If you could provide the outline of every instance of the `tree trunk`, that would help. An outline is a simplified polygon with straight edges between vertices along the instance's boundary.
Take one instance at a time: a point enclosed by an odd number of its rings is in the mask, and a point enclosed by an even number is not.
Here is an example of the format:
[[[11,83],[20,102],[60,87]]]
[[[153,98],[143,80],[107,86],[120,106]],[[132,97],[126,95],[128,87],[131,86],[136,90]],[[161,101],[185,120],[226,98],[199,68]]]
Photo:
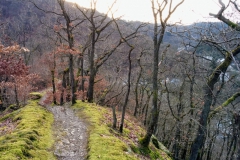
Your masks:
[[[18,96],[17,87],[15,83],[14,85],[14,89],[16,102],[17,107],[20,107]]]
[[[236,56],[240,51],[240,47],[238,47],[231,53],[226,53],[226,56],[224,60],[213,72],[208,78],[208,80],[207,84],[204,88],[204,94],[205,92],[204,100],[204,104],[203,108],[199,122],[199,127],[197,132],[197,136],[192,145],[191,150],[190,160],[195,160],[200,156],[201,158],[201,154],[205,141],[205,137],[206,137],[205,133],[207,132],[207,120],[209,115],[210,109],[211,104],[212,105],[214,84],[218,82],[218,79],[221,73],[225,73],[229,65],[231,64],[232,60],[232,56]]]
[[[89,62],[90,64],[89,69],[90,73],[89,82],[88,91],[87,98],[89,103],[93,103],[94,86],[95,74],[94,62],[95,46],[95,26],[92,26],[92,35],[91,39],[92,37],[91,42],[92,42],[91,47],[91,52],[90,50],[88,51],[89,55]],[[92,16],[91,18],[93,18]]]
[[[153,97],[152,102],[151,115],[150,124],[147,129],[147,132],[142,142],[142,145],[146,147],[149,145],[151,137],[154,132],[158,119],[159,114],[158,107],[158,69],[159,59],[159,49],[162,42],[165,31],[165,27],[163,25],[162,28],[159,39],[158,41],[158,28],[157,19],[157,15],[155,15],[154,18],[155,18],[154,31],[154,36],[153,40],[154,42],[154,46],[153,67],[153,71],[152,84],[153,82],[152,89]]]
[[[62,12],[64,18],[66,22],[66,31],[65,31],[67,35],[67,37],[69,49],[73,49],[74,45],[74,41],[73,37],[72,28],[71,22],[72,22],[67,12],[66,13],[65,4],[65,0],[59,0],[58,2]],[[69,54],[69,69],[70,77],[71,89],[71,93],[72,97],[71,99],[72,105],[76,103],[76,97],[75,93],[76,91],[74,74],[73,61],[73,55],[71,54]]]
[[[145,147],[148,147],[151,137],[154,132],[158,122],[159,111],[158,104],[158,80],[159,60],[159,50],[162,43],[166,28],[167,24],[167,22],[171,16],[175,11],[184,1],[185,0],[183,0],[178,3],[173,7],[172,4],[173,0],[169,1],[165,1],[162,3],[157,3],[153,0],[151,0],[152,5],[152,9],[154,21],[154,32],[153,41],[154,45],[153,60],[153,71],[152,84],[153,82],[152,89],[153,97],[152,102],[151,117],[150,124],[147,129],[147,132],[145,136],[142,141],[142,145]],[[164,13],[167,9],[169,11],[167,15],[168,16],[163,16],[163,11]],[[158,18],[160,19],[160,24],[161,22],[160,29],[159,27]],[[169,8],[167,7],[165,6],[169,6]],[[154,5],[157,4],[157,6]]]
[[[68,69],[66,69],[65,71],[64,69],[62,80],[62,88],[60,101],[60,105],[63,105],[64,103],[64,91],[66,90],[67,84],[66,79],[66,75],[68,71]]]
[[[221,149],[218,159],[221,159],[223,153],[226,140],[225,136],[224,139]]]
[[[190,93],[189,99],[190,105],[189,103],[190,107],[190,120],[188,126],[187,134],[186,134],[188,137],[187,142],[186,142],[182,152],[181,159],[186,159],[187,154],[189,149],[188,150],[189,144],[190,139],[191,141],[192,132],[193,122],[192,118],[193,120],[193,111],[195,107],[194,105],[193,98],[194,98],[193,95],[195,81],[196,71],[196,65],[195,56],[195,52],[193,52],[192,59],[192,63],[193,69],[192,78],[190,80],[190,88],[189,95]]]
[[[192,160],[196,160],[198,156],[202,156],[199,154],[203,152],[202,151],[205,140],[207,128],[207,121],[208,115],[210,111],[210,107],[212,102],[212,88],[209,88],[208,86],[204,88],[205,92],[204,101],[205,101],[202,113],[200,119],[200,123],[197,134],[197,137],[194,142],[191,149],[191,154],[190,159]]]
[[[180,128],[180,121],[175,122],[177,123],[175,136],[173,149],[174,151],[174,160],[178,160],[181,158],[179,158],[180,144],[179,146],[180,140],[180,133],[181,135],[180,131],[181,133]]]
[[[56,99],[56,93],[55,80],[55,72],[53,69],[51,72],[52,82],[53,91],[52,89],[53,98],[53,103],[56,105],[57,104]]]
[[[237,160],[240,160],[240,114],[239,113],[235,113],[234,116],[235,124],[237,132],[237,136],[236,134],[237,138],[237,143],[238,147],[237,156]]]
[[[72,94],[71,102],[72,100],[72,105],[76,103],[76,95],[75,94],[76,90],[75,87],[76,89],[75,85],[75,81],[73,67],[73,56],[71,53],[69,56],[69,68],[71,83],[71,96]]]
[[[140,61],[140,57],[138,60],[138,64],[140,67],[139,75],[138,76],[135,87],[135,100],[136,104],[134,112],[134,116],[136,117],[138,113],[139,105],[139,98],[138,100],[139,97],[138,88],[141,76],[142,76],[142,69],[143,71]]]
[[[126,109],[127,105],[130,92],[131,82],[131,68],[132,70],[131,61],[131,52],[132,52],[134,48],[132,47],[129,52],[128,57],[129,64],[128,77],[128,86],[126,95],[123,107],[121,120],[120,129],[119,128],[120,133],[123,133],[123,128],[125,116]]]
[[[82,98],[83,103],[85,99],[84,92],[84,85],[85,81],[84,76],[84,70],[83,65],[84,67],[84,61],[83,56],[82,54],[81,63],[81,70],[82,68],[81,73],[82,80],[81,83],[81,88],[83,96],[82,97]]]
[[[143,123],[146,127],[147,125],[147,119],[149,107],[150,97],[151,99],[151,94],[148,94],[148,96],[145,104],[142,111],[142,114],[144,114],[144,121]],[[145,115],[144,112],[144,108],[145,110]]]
[[[88,92],[87,96],[88,94],[87,98],[89,103],[93,103],[94,88],[94,81],[95,77],[94,73],[95,75],[94,70],[93,68],[92,73],[90,70],[89,84],[88,88]]]
[[[2,89],[0,87],[0,111],[3,110],[3,104],[2,93]]]
[[[234,156],[237,146],[237,136],[233,137],[235,138],[234,141],[233,149],[230,157],[230,160],[233,160],[235,156],[235,154]],[[238,158],[237,160],[239,160]]]
[[[139,80],[137,80],[137,82],[135,87],[135,103],[137,103],[135,104],[134,115],[136,117],[138,113],[138,108],[139,108],[139,100],[138,100],[138,97],[139,95],[138,95],[138,83],[139,83]],[[139,76],[140,77],[140,76]],[[139,78],[138,79],[139,79]]]
[[[115,106],[112,106],[113,120],[113,127],[115,130],[117,126],[117,122],[116,111]]]
[[[67,91],[66,96],[66,102],[71,102],[71,95],[70,91],[71,93],[70,88],[71,86],[70,81],[70,76],[69,67],[66,73],[66,86],[67,84],[66,89],[66,93]]]
[[[234,146],[234,141],[236,140],[235,136],[236,138],[236,134],[234,133],[236,133],[236,129],[235,125],[233,125],[232,134],[231,138],[230,143],[228,146],[227,151],[226,160],[231,159],[229,157],[231,156],[231,152],[235,152],[233,151],[234,149],[233,150]],[[233,124],[235,124],[233,120],[232,123]]]

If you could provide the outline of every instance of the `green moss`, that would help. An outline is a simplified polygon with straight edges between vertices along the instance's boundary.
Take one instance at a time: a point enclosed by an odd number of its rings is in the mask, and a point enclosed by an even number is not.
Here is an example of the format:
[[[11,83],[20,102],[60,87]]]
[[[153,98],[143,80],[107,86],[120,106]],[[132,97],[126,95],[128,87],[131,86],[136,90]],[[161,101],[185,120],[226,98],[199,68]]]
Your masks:
[[[90,129],[89,145],[89,149],[88,158],[91,160],[99,159],[114,160],[120,160],[118,159],[124,160],[139,159],[138,156],[143,155],[153,160],[159,159],[170,160],[172,159],[163,151],[161,147],[161,143],[155,140],[155,146],[157,143],[160,149],[156,148],[152,143],[149,147],[141,147],[140,143],[136,144],[136,138],[139,138],[143,136],[144,130],[140,126],[136,126],[131,120],[125,119],[125,125],[128,127],[125,127],[122,134],[116,130],[114,130],[106,119],[111,112],[109,109],[92,104],[77,101],[77,104],[74,105],[74,108],[78,110],[79,116],[86,119],[89,123]],[[132,139],[130,137],[134,134],[132,132],[137,133],[137,137]]]
[[[89,147],[88,159],[91,160],[99,159],[120,160],[118,159],[125,160],[132,160],[137,159],[129,152],[128,151],[128,146],[122,141],[120,139],[110,132],[111,129],[109,128],[107,124],[103,123],[103,116],[107,111],[105,108],[96,106],[95,104],[91,104],[78,101],[74,106],[76,108],[82,111],[78,115],[85,118],[90,122],[89,127],[90,125],[89,145],[88,143]],[[126,129],[125,132],[129,132]]]
[[[157,159],[166,160],[171,160],[171,159],[165,152],[160,150],[153,145],[151,143],[149,147],[144,147],[141,145],[137,146],[133,144],[130,145],[130,146],[132,150],[134,153],[143,155],[150,158],[152,160],[159,160]]]
[[[155,147],[160,150],[160,152],[164,153],[165,154],[166,154],[171,157],[172,155],[172,153],[160,142],[159,142],[155,136],[152,136],[152,142]]]
[[[131,144],[130,147],[134,153],[140,154],[140,152],[139,147],[135,146],[137,145]]]
[[[233,28],[234,28],[234,29],[238,27],[238,25],[232,22],[229,22],[228,25]]]
[[[238,92],[236,93],[225,101],[224,103],[223,101],[223,104],[216,108],[212,111],[210,113],[208,117],[208,122],[212,117],[213,119],[213,116],[219,112],[225,107],[227,106],[237,98],[240,96],[240,92]]]
[[[51,127],[53,122],[53,116],[47,111],[43,108],[37,104],[37,101],[29,101],[28,105],[16,111],[1,118],[0,122],[10,117],[16,125],[16,127],[11,133],[4,135],[0,137],[0,160],[11,159],[11,160],[20,159],[55,159],[54,155],[50,150],[53,144]]]
[[[157,150],[153,150],[148,147],[144,147],[140,145],[141,146],[137,146],[133,144],[131,145],[131,149],[132,149],[134,153],[140,154],[145,156],[148,157],[153,160],[162,158],[160,154]]]
[[[13,104],[9,106],[8,109],[13,111],[19,109],[19,106],[15,105],[17,104]]]

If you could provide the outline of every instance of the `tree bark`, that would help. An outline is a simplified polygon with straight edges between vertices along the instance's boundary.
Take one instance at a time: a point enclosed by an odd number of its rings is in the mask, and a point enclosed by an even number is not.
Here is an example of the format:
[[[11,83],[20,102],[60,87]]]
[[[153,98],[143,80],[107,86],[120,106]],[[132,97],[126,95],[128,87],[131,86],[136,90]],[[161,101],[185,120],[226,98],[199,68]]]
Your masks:
[[[84,61],[83,56],[82,54],[81,61],[81,78],[82,76],[81,84],[81,88],[83,96],[82,95],[82,99],[83,103],[85,99],[84,92],[84,85],[85,81],[84,76],[84,70],[83,65],[84,67]]]
[[[121,120],[120,129],[119,128],[120,133],[123,133],[123,128],[125,116],[126,109],[127,105],[130,92],[131,84],[130,85],[131,81],[131,71],[132,67],[131,62],[131,54],[134,48],[132,46],[128,54],[129,67],[128,72],[128,78],[127,87],[128,85],[127,90],[127,92],[125,98],[124,104],[123,107]]]
[[[52,89],[53,98],[53,102],[56,106],[57,103],[56,98],[56,93],[55,80],[55,73],[53,69],[51,72],[52,82],[53,91]]]
[[[143,108],[142,111],[142,115],[144,114],[144,122],[143,123],[146,127],[147,125],[147,118],[148,114],[149,106],[150,99],[152,95],[153,94],[149,93],[151,91],[147,91],[147,98],[146,103],[145,103]],[[144,109],[145,111],[145,115],[144,113]]]
[[[76,90],[75,87],[76,89],[75,84],[74,72],[73,65],[73,56],[71,53],[69,56],[69,68],[71,83],[71,91],[72,99],[71,97],[72,105],[76,103],[76,95],[75,94]]]
[[[181,157],[182,159],[186,159],[186,158],[188,151],[189,144],[189,140],[191,140],[193,123],[192,117],[193,119],[193,111],[195,107],[194,105],[193,98],[194,98],[193,95],[195,81],[196,71],[196,64],[195,57],[195,53],[194,51],[192,57],[192,61],[193,71],[192,76],[190,80],[190,88],[189,92],[190,96],[189,95],[190,109],[191,109],[190,112],[190,120],[188,126],[187,134],[186,134],[188,137],[187,142],[186,142],[184,147],[183,148],[182,154]]]
[[[239,113],[235,113],[234,116],[235,123],[237,132],[237,136],[236,134],[237,138],[237,143],[238,147],[237,156],[237,160],[240,160],[240,114]]]
[[[63,71],[62,84],[62,88],[60,101],[60,105],[63,105],[64,103],[64,91],[66,90],[67,84],[66,79],[66,75],[68,71],[68,69],[67,69]]]
[[[18,85],[14,84],[14,89],[16,102],[17,107],[20,107],[19,101],[18,97],[17,86]]]
[[[74,45],[73,33],[72,32],[71,20],[67,12],[66,11],[64,4],[65,6],[65,0],[58,0],[58,2],[62,11],[63,16],[66,22],[66,30],[68,42],[69,49],[73,49]],[[76,97],[75,93],[76,91],[74,74],[73,61],[73,55],[71,54],[69,54],[69,69],[70,77],[71,89],[71,93],[72,97],[71,99],[72,105],[76,103]]]
[[[116,114],[116,110],[115,106],[112,106],[113,120],[113,129],[116,129],[117,125],[117,119]]]
[[[236,56],[240,51],[240,46],[230,53],[226,53],[226,56],[224,60],[212,73],[208,78],[208,80],[207,84],[204,88],[204,94],[205,92],[204,100],[204,104],[203,108],[199,122],[199,127],[197,132],[197,136],[192,145],[191,150],[190,160],[195,160],[198,158],[197,157],[201,156],[200,154],[202,151],[205,141],[207,129],[207,120],[209,115],[211,104],[212,106],[213,94],[214,86],[218,81],[218,79],[221,73],[225,73],[229,65],[231,64],[232,60],[232,56]]]
[[[142,145],[146,147],[149,145],[151,137],[154,132],[158,118],[159,115],[158,110],[158,104],[157,106],[158,100],[158,75],[159,53],[159,49],[162,42],[165,31],[165,26],[161,26],[163,27],[158,41],[158,28],[157,19],[157,15],[158,14],[154,13],[154,17],[155,21],[154,26],[154,36],[153,41],[154,41],[153,66],[153,73],[152,84],[153,82],[152,88],[153,92],[152,90],[153,95],[151,113],[151,118],[150,123],[147,129],[147,132],[142,142]],[[154,9],[154,2],[152,2],[152,6]]]
[[[167,22],[171,16],[175,11],[184,1],[184,0],[181,1],[175,5],[175,7],[172,6],[172,0],[170,2],[166,1],[161,2],[163,3],[158,3],[158,0],[157,2],[158,6],[155,7],[155,1],[151,0],[152,4],[152,9],[154,21],[154,34],[153,41],[154,45],[153,62],[153,71],[152,84],[153,82],[152,89],[153,97],[152,102],[151,117],[150,124],[147,129],[147,132],[145,136],[142,141],[142,145],[146,147],[149,145],[151,137],[155,130],[158,120],[159,113],[158,102],[158,72],[159,66],[158,68],[159,62],[159,50],[162,43],[166,28],[167,24]],[[167,14],[166,18],[163,19],[163,12],[165,11],[168,10],[168,14]],[[158,17],[160,17],[161,28],[159,31]],[[170,4],[168,9],[166,9],[166,5]]]
[[[141,59],[142,53],[141,55],[137,62],[138,62],[138,64],[140,67],[139,75],[138,75],[135,87],[135,99],[136,105],[134,111],[134,116],[136,117],[138,113],[139,105],[139,95],[138,90],[139,86],[138,88],[140,80],[140,79],[142,75],[142,71],[143,69],[140,62],[140,57]]]
[[[3,110],[3,104],[2,93],[2,89],[0,87],[0,111]]]

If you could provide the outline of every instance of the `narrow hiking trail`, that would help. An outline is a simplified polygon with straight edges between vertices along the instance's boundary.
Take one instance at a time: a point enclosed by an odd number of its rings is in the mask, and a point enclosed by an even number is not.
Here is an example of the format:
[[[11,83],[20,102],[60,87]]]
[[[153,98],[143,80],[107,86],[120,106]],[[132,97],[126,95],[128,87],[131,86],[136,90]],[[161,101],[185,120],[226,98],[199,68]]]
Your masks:
[[[53,113],[54,117],[54,122],[53,131],[55,143],[54,148],[54,153],[56,156],[58,160],[85,160],[87,156],[87,144],[88,138],[87,127],[86,123],[82,120],[75,114],[73,109],[68,105],[64,105],[66,106],[48,106],[47,109]]]

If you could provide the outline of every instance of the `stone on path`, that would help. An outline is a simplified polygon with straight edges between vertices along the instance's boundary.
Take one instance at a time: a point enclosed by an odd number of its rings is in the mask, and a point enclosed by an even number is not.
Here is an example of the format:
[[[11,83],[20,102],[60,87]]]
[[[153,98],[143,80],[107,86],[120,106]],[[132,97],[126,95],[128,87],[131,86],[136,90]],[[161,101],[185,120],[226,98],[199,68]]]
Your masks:
[[[54,122],[54,134],[55,142],[54,153],[56,156],[58,160],[85,160],[87,156],[87,143],[88,137],[87,130],[87,126],[84,122],[84,121],[79,118],[69,106],[49,106],[48,109],[49,110],[53,113],[55,121]]]

